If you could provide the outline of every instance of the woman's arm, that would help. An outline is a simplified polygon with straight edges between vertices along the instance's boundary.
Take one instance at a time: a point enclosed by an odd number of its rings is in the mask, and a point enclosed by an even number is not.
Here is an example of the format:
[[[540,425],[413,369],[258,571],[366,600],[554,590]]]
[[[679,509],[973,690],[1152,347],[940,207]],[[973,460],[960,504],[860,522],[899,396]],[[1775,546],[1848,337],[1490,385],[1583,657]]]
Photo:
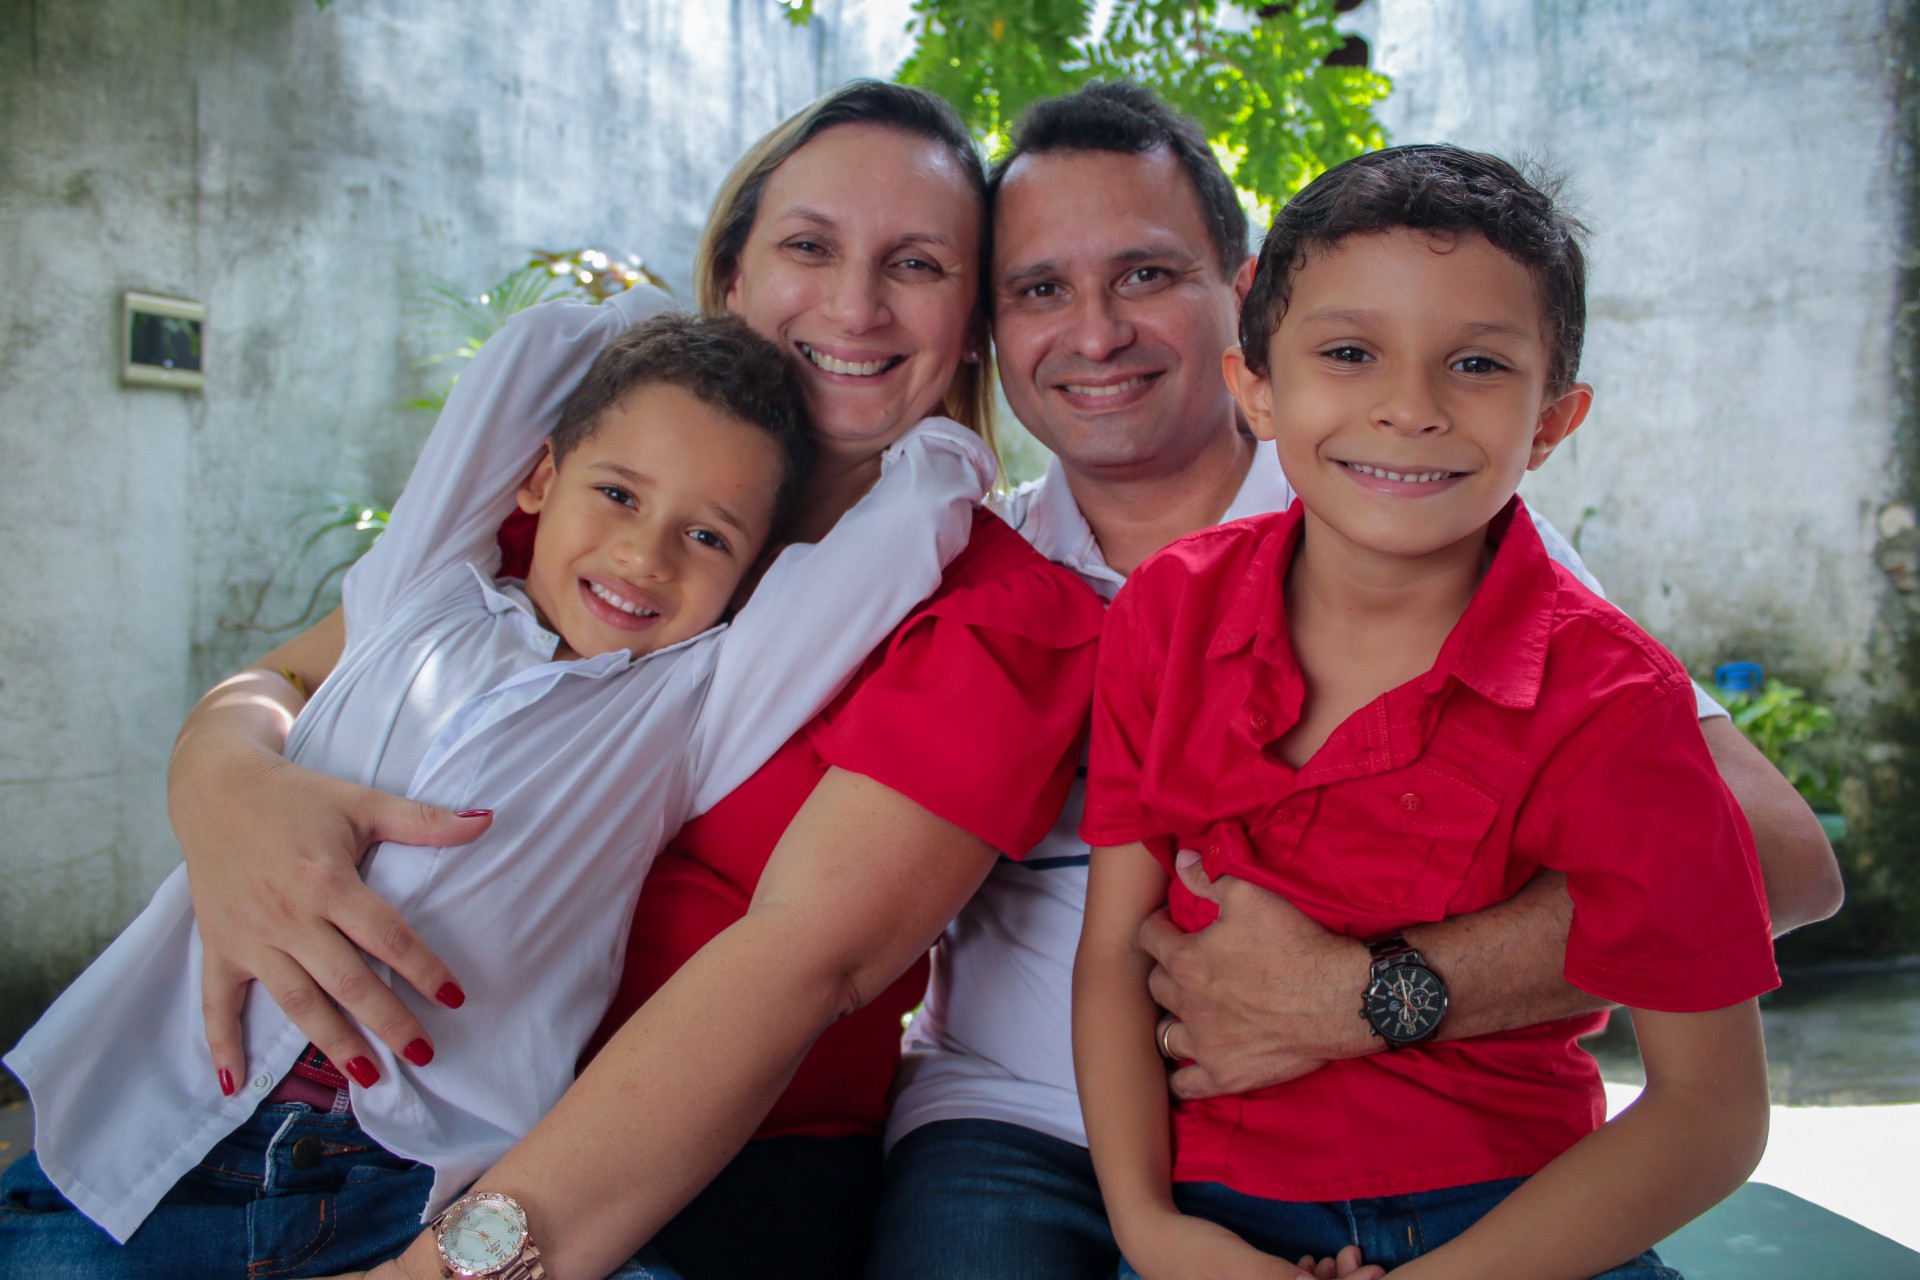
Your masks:
[[[874,997],[926,950],[983,880],[997,855],[987,844],[870,778],[835,768],[825,774],[777,845],[746,916],[709,942],[617,1034],[547,1117],[475,1186],[507,1193],[523,1202],[552,1280],[595,1280],[616,1268],[703,1188],[750,1137],[821,1030]],[[426,1279],[439,1275],[429,1232],[396,1261],[369,1275]]]
[[[1157,962],[1151,978],[1154,997],[1180,1020],[1170,1033],[1175,1053],[1195,1059],[1171,1078],[1177,1096],[1196,1097],[1242,1092],[1295,1078],[1331,1059],[1358,1056],[1384,1047],[1357,1015],[1370,961],[1363,944],[1321,928],[1276,895],[1226,877],[1209,887],[1197,868],[1183,876],[1197,893],[1221,904],[1220,920],[1207,930],[1185,935],[1159,914],[1143,926],[1142,942]],[[1443,1040],[1482,1035],[1591,1012],[1606,1004],[1566,982],[1563,973],[1572,906],[1563,875],[1547,871],[1503,904],[1404,932],[1449,985],[1449,1009],[1438,1036]],[[1843,895],[1834,855],[1810,809],[1769,761],[1723,716],[1699,722],[1714,764],[1752,829],[1775,935],[1829,917]]]
[[[1093,850],[1084,923],[1074,968],[1072,1012],[1075,1073],[1093,1161],[1115,1237],[1130,1264],[1149,1280],[1186,1275],[1294,1280],[1299,1268],[1257,1251],[1222,1226],[1182,1215],[1173,1203],[1170,1121],[1164,1064],[1154,1041],[1158,1010],[1147,993],[1146,976],[1152,962],[1138,946],[1139,924],[1165,900],[1168,877],[1143,844]]]
[[[190,713],[176,743],[169,770],[169,812],[184,853],[204,950],[203,987],[209,1049],[219,1078],[238,1080],[248,1075],[239,1024],[246,983],[258,979],[304,1033],[334,1061],[345,1063],[368,1053],[365,1041],[335,1002],[399,1053],[425,1030],[362,959],[362,949],[384,961],[418,989],[453,1005],[462,999],[453,975],[382,898],[365,887],[356,868],[364,850],[383,839],[428,846],[465,843],[487,829],[491,815],[467,817],[347,783],[291,764],[280,753],[305,698],[283,671],[314,691],[331,673],[344,647],[343,617],[338,610],[209,691]]]
[[[1593,1276],[1630,1259],[1698,1216],[1736,1189],[1754,1169],[1765,1147],[1769,1114],[1765,1056],[1757,1003],[1751,1000],[1721,1011],[1682,1014],[1634,1010],[1634,1021],[1649,1082],[1640,1098],[1620,1115],[1563,1153],[1459,1238],[1389,1275],[1416,1280],[1520,1274],[1551,1280]]]

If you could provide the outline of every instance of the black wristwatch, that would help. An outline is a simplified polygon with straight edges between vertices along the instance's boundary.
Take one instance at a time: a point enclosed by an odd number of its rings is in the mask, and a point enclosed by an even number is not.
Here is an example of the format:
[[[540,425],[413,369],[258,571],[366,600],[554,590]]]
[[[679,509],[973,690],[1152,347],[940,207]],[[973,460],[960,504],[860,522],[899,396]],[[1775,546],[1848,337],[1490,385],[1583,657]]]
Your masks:
[[[1360,1012],[1374,1034],[1384,1039],[1389,1049],[1410,1048],[1431,1039],[1438,1031],[1448,1003],[1447,986],[1419,952],[1410,946],[1402,935],[1393,934],[1367,944],[1373,958]]]

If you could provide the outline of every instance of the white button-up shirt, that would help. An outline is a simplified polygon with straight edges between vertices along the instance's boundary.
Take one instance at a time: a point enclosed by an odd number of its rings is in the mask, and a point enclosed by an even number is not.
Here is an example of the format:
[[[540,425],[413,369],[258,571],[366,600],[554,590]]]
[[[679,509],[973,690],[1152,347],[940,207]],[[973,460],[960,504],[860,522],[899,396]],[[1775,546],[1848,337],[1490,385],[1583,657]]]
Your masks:
[[[991,454],[974,434],[941,418],[925,421],[885,453],[881,480],[820,545],[788,547],[731,625],[637,658],[624,651],[556,663],[556,644],[517,585],[494,583],[496,533],[569,392],[606,340],[665,305],[661,295],[629,292],[600,307],[564,301],[526,311],[490,342],[460,380],[380,538],[343,587],[347,640],[339,663],[294,724],[285,752],[303,766],[442,806],[493,808],[493,826],[472,844],[443,849],[384,844],[369,852],[362,873],[461,978],[470,999],[456,1013],[398,984],[437,1048],[433,1064],[417,1069],[374,1041],[381,1083],[352,1093],[359,1122],[387,1148],[435,1167],[431,1213],[492,1164],[556,1102],[616,988],[635,900],[652,857],[678,827],[743,782],[824,705],[909,608],[935,589],[995,474]],[[6,1057],[34,1098],[37,1154],[48,1176],[81,1211],[123,1241],[167,1191],[271,1092],[308,1039],[255,984],[246,1005],[247,1082],[229,1099],[215,1088],[200,1018],[201,951],[183,867],[167,879],[150,905]]]

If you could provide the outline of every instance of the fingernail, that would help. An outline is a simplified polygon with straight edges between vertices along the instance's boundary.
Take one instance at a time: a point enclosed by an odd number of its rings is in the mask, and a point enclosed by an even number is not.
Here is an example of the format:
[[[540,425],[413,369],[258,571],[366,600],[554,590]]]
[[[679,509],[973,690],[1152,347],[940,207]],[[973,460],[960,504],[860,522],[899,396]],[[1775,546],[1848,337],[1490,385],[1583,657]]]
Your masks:
[[[491,809],[470,809],[457,812],[455,816],[461,818],[469,818],[490,817],[493,812]]]
[[[1201,855],[1194,850],[1182,849],[1177,853],[1175,861],[1177,868],[1184,869],[1196,865],[1202,861]]]
[[[370,1088],[379,1080],[380,1074],[373,1062],[366,1057],[362,1056],[353,1058],[345,1064],[345,1070],[362,1088]]]
[[[431,1045],[423,1038],[416,1038],[404,1048],[402,1057],[417,1066],[424,1067],[432,1061],[434,1056],[434,1051]]]
[[[466,997],[461,987],[454,982],[448,981],[441,986],[436,994],[436,999],[444,1006],[451,1009],[458,1009],[465,1003]]]
[[[224,1096],[232,1096],[236,1090],[232,1074],[228,1069],[221,1068],[218,1073],[221,1090]]]

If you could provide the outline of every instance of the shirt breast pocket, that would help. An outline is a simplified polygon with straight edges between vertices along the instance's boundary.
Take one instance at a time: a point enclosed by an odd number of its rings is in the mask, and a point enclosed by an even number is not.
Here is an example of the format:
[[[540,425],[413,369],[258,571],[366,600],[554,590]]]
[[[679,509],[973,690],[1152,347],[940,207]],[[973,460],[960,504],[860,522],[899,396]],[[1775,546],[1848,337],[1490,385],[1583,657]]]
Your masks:
[[[1330,876],[1356,905],[1397,915],[1410,922],[1443,919],[1450,901],[1466,879],[1479,849],[1501,808],[1500,797],[1465,776],[1423,761],[1408,768],[1338,786],[1324,799],[1320,815]],[[1309,836],[1308,851],[1320,842]]]

